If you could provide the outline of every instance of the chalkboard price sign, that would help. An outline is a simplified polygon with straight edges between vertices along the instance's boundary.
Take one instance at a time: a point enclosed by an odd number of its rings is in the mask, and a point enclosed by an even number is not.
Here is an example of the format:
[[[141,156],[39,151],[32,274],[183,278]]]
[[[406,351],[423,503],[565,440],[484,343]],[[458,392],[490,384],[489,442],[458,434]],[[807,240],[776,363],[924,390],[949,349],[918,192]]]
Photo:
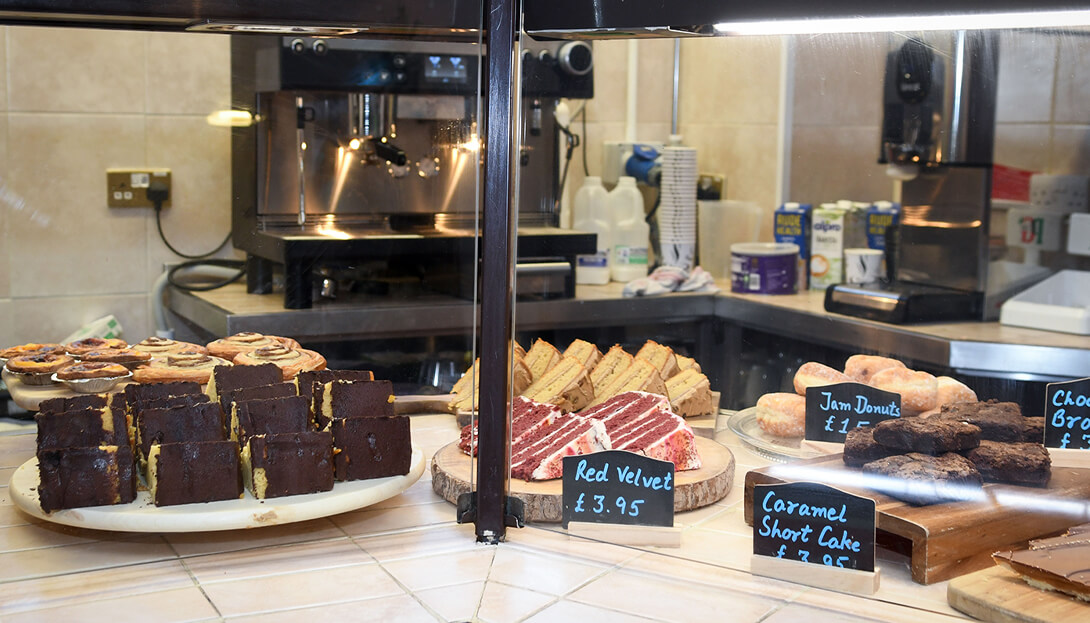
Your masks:
[[[840,383],[824,386],[808,387],[806,391],[805,424],[805,440],[843,443],[848,431],[858,427],[872,425],[885,420],[900,417],[901,413],[901,398],[899,394],[858,383]]]
[[[790,483],[774,485],[756,485],[754,489],[753,506],[754,554],[841,568],[874,571],[874,547],[876,520],[876,504],[871,499],[853,495],[819,483]]]
[[[1045,418],[1045,446],[1054,448],[1077,449],[1090,449],[1090,377],[1067,382],[1047,384],[1046,393]]]
[[[672,462],[656,460],[627,451],[611,450],[585,455],[570,456],[563,459],[562,522],[566,528],[571,521],[673,527],[674,511],[674,466]]]

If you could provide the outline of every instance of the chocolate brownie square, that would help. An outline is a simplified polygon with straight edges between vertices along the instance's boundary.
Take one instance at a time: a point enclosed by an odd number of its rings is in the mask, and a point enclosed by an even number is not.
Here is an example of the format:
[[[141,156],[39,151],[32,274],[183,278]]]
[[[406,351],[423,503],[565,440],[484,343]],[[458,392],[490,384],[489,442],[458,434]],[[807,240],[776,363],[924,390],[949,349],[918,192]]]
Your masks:
[[[1047,484],[1051,473],[1051,459],[1043,444],[1022,442],[1012,443],[1002,443],[983,440],[979,446],[964,453],[986,481],[1026,485],[1043,486]]]
[[[233,403],[249,400],[287,397],[296,395],[295,388],[292,383],[282,382],[271,384],[224,391],[219,394],[219,401],[225,414],[231,414]]]
[[[411,466],[412,451],[409,418],[402,416],[388,417],[357,417],[332,420],[331,431],[333,436],[335,477],[339,481],[347,481],[386,477],[407,474]]]
[[[283,382],[283,374],[280,368],[271,362],[257,365],[218,366],[214,368],[205,392],[215,401],[218,401],[220,395],[226,391],[258,386],[275,384]]]
[[[243,491],[239,466],[239,451],[236,442],[219,441],[183,442],[152,445],[148,457],[147,479],[152,499],[156,506],[165,506],[242,498]]]
[[[39,404],[38,413],[58,413],[66,411],[74,411],[88,408],[97,409],[105,408],[108,404],[109,398],[106,394],[86,394],[70,397],[61,397],[44,400]]]
[[[234,402],[231,417],[231,437],[238,440],[240,445],[246,445],[248,438],[253,435],[274,434],[296,432],[305,432],[312,429],[312,420],[308,401],[300,396],[288,396],[288,397],[248,400]]]
[[[128,426],[123,412],[118,412],[107,406],[94,408],[88,407],[79,409],[59,412],[51,411],[39,412],[35,417],[37,428],[37,448],[65,448],[107,445],[129,446]]]
[[[843,460],[846,465],[854,467],[859,467],[866,463],[900,453],[898,450],[885,447],[874,440],[873,434],[874,430],[873,426],[854,428],[848,432],[844,444]]]
[[[132,405],[135,401],[165,398],[172,396],[192,394],[201,394],[201,389],[198,383],[190,381],[174,382],[151,384],[132,384],[125,386],[123,391],[127,405]]]
[[[392,384],[389,380],[369,381],[351,381],[338,380],[323,384],[320,399],[315,395],[315,402],[322,407],[314,413],[319,429],[327,428],[331,420],[352,417],[391,417],[395,415]]]
[[[38,487],[39,503],[44,512],[61,509],[130,503],[135,499],[135,474],[132,451],[129,446],[103,445],[102,446],[40,449],[37,453],[40,483]]]
[[[310,402],[316,398],[320,401],[321,393],[320,386],[336,380],[355,381],[374,381],[374,373],[366,370],[328,370],[304,371],[300,372],[294,379],[298,395],[306,397]],[[321,412],[320,403],[315,405],[315,412]]]
[[[869,487],[906,502],[919,505],[943,502],[974,499],[981,494],[982,477],[969,460],[962,456],[952,452],[936,456],[914,452],[904,455],[896,455],[870,462],[863,466],[863,473],[885,476],[868,483]]]
[[[1014,402],[999,402],[993,399],[985,402],[969,402],[955,403],[942,406],[940,413],[935,416],[940,419],[965,422],[981,428],[981,439],[986,440],[1005,442],[1021,441],[1023,433],[1023,420],[1020,407]]]
[[[1022,432],[1022,441],[1033,443],[1043,443],[1045,432],[1045,417],[1024,417],[1022,423],[1023,427]]]
[[[262,499],[332,490],[334,483],[334,474],[332,454],[332,434],[327,431],[308,431],[310,432],[251,436],[241,455],[243,476],[246,486],[256,498]]]
[[[186,406],[148,409],[143,412],[138,427],[138,443],[139,457],[142,461],[146,460],[152,444],[159,444],[204,441],[219,441],[228,439],[224,428],[224,417],[218,403],[206,402],[192,407]]]
[[[954,420],[947,419],[914,417],[904,417],[883,421],[874,426],[873,437],[875,441],[884,446],[906,452],[917,452],[935,455],[969,449],[978,446],[980,437],[980,430],[977,426]]]

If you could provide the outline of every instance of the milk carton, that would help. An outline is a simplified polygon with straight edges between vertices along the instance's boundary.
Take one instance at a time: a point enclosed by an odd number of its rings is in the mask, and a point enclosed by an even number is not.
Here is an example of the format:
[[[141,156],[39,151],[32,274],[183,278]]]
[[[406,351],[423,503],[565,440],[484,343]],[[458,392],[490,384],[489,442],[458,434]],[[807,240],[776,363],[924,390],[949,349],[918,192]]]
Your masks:
[[[821,204],[820,208],[813,210],[810,256],[810,287],[817,289],[822,289],[843,282],[843,257],[846,211],[833,204]]]
[[[900,209],[898,205],[887,201],[877,201],[866,210],[866,231],[867,247],[874,249],[885,250],[886,231],[898,222]]]
[[[808,288],[809,278],[811,226],[811,217],[812,205],[789,202],[784,204],[774,212],[774,242],[795,244],[799,249],[799,263],[797,273],[799,282],[797,287],[801,291]]]

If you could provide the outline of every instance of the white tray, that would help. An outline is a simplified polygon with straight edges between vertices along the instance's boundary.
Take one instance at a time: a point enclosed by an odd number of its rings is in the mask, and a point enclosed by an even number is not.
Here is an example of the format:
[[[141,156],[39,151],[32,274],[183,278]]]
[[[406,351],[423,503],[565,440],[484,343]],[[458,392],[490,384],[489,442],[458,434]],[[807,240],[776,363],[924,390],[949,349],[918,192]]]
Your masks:
[[[1041,282],[1009,300],[1002,305],[1000,317],[1001,324],[1086,335],[1090,334],[1090,272],[1070,270],[1065,270]]]
[[[23,512],[50,522],[84,528],[131,532],[200,532],[252,528],[304,521],[337,514],[369,506],[394,496],[409,488],[421,477],[425,464],[421,450],[413,446],[410,470],[406,475],[375,479],[336,483],[331,491],[261,500],[254,499],[247,490],[242,499],[162,507],[153,505],[148,490],[139,490],[134,501],[128,504],[67,509],[45,514],[40,507],[37,489],[39,482],[37,457],[30,459],[17,468],[10,479],[9,490],[12,501]]]

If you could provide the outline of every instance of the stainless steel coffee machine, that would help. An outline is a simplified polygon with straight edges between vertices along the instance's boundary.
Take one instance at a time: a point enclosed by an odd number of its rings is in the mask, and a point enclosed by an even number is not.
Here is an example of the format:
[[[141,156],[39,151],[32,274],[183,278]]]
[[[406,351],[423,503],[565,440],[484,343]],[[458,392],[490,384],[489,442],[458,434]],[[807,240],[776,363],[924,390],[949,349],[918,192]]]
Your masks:
[[[886,258],[892,268],[892,281],[881,285],[837,285],[826,290],[825,308],[831,311],[897,323],[982,318],[988,277],[988,238],[996,103],[997,35],[991,31],[948,31],[927,33],[901,41],[887,56],[883,97],[883,121],[879,162],[890,166],[889,173],[901,181],[902,213]]]
[[[469,297],[474,293],[479,174],[478,101],[481,46],[474,41],[378,40],[300,37],[232,37],[232,108],[251,112],[252,124],[233,133],[233,235],[235,246],[248,253],[248,291],[271,292],[274,273],[283,272],[286,308],[307,308],[317,299],[338,297],[338,283],[365,281],[361,274],[393,281],[418,280],[423,288]],[[577,253],[594,252],[593,235],[557,230],[561,132],[552,113],[560,98],[590,98],[593,94],[591,46],[582,42],[542,44],[528,42],[523,58],[524,85],[520,159],[518,265],[521,290],[549,298],[574,295],[572,262]]]

